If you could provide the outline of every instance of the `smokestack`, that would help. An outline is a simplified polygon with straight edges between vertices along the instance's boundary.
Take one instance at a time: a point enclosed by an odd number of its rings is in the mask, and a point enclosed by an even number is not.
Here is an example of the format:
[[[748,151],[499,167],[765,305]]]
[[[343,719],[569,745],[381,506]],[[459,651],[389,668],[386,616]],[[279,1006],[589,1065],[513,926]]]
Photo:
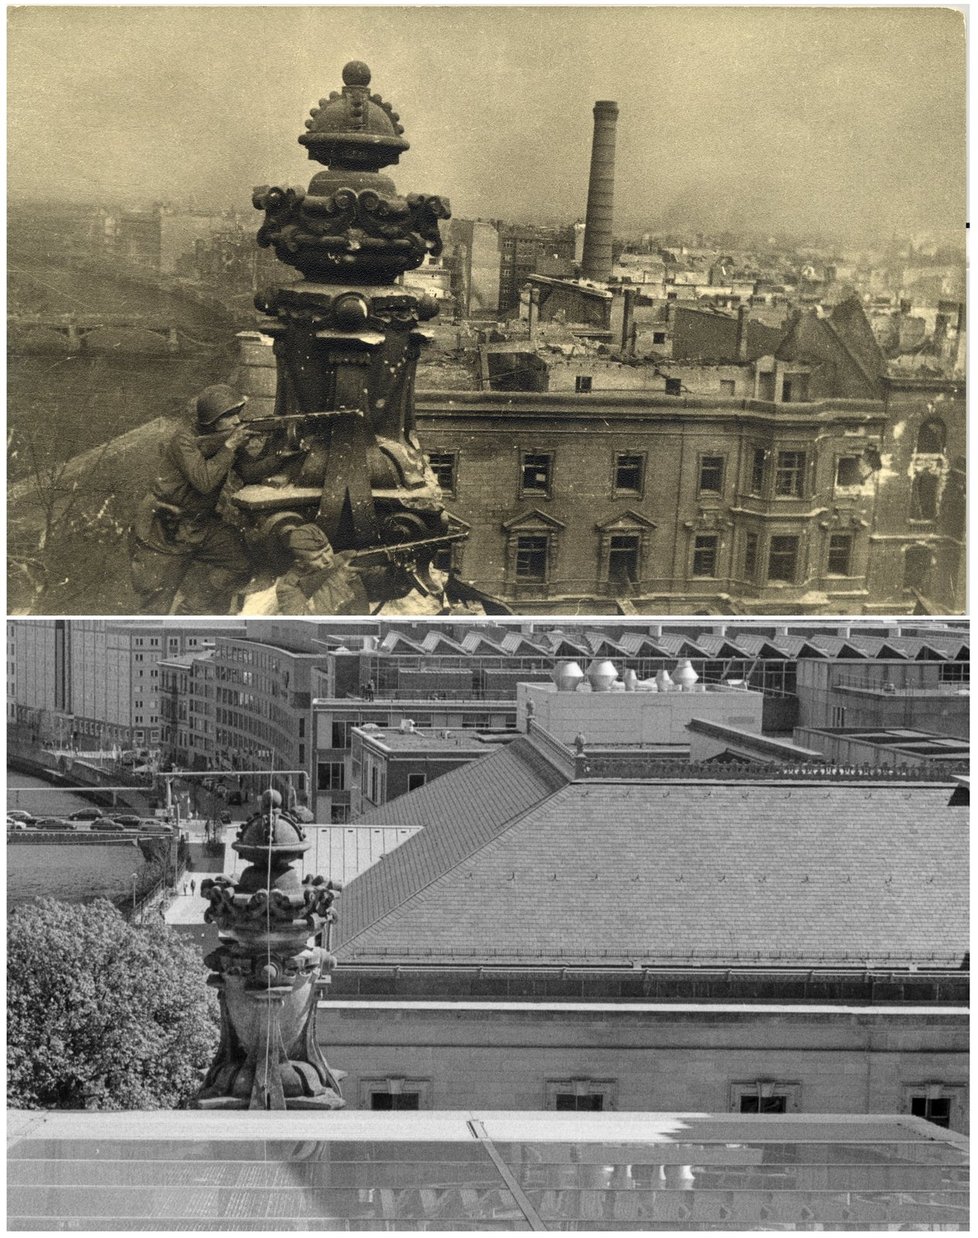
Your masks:
[[[618,106],[615,101],[597,101],[593,109],[594,127],[582,265],[582,273],[586,278],[606,282],[611,277],[615,141]]]
[[[748,341],[747,328],[750,309],[748,305],[741,304],[738,309],[736,344],[736,357],[738,362],[746,362],[748,358]]]
[[[634,354],[635,348],[634,313],[634,304],[637,292],[633,289],[625,289],[623,297],[623,310],[621,340],[621,351]]]

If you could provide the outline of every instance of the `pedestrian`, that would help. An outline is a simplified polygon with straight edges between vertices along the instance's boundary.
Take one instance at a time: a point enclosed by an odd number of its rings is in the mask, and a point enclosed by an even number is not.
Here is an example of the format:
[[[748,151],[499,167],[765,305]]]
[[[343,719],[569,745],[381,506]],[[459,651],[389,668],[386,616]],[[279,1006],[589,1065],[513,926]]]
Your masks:
[[[195,885],[195,881],[192,879],[190,883],[190,887],[191,895],[194,896],[196,888]]]
[[[243,536],[217,513],[218,500],[239,449],[255,435],[239,417],[247,398],[225,384],[208,386],[191,403],[192,424],[181,425],[162,443],[159,473],[152,492],[143,500],[130,533],[131,575],[140,614],[168,614],[191,567],[198,564],[202,570],[193,588],[193,596],[184,598],[183,613],[228,614],[233,595],[246,584],[252,575]]]

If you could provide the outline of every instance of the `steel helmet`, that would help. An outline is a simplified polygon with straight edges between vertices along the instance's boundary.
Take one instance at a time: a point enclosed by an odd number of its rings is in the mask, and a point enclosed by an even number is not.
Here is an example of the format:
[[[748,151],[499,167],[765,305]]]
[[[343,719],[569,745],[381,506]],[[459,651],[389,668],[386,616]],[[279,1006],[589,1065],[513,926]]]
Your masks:
[[[202,426],[209,426],[225,415],[241,408],[247,401],[247,397],[240,394],[227,384],[217,384],[206,387],[196,398],[196,409],[198,421]]]

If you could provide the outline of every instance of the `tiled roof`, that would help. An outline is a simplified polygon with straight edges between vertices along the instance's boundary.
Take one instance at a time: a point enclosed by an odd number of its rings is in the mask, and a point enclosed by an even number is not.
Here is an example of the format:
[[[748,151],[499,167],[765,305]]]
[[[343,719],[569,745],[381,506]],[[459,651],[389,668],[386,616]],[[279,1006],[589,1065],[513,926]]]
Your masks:
[[[519,818],[566,783],[566,778],[553,768],[527,739],[519,738],[487,756],[447,774],[358,818],[356,826],[399,827],[425,827],[352,884],[343,895],[343,913],[337,940],[345,940],[368,929],[376,921],[422,893],[428,885],[463,862],[497,836],[512,821]]]
[[[931,785],[625,782],[552,784],[535,769],[521,792],[513,784],[527,779],[527,743],[519,740],[506,750],[435,782],[424,810],[425,829],[352,884],[343,896],[338,936],[340,960],[475,960],[571,961],[814,966],[874,960],[880,965],[936,959],[953,966],[967,950],[967,808],[949,807],[950,787]],[[389,806],[404,818],[421,806],[416,793]]]

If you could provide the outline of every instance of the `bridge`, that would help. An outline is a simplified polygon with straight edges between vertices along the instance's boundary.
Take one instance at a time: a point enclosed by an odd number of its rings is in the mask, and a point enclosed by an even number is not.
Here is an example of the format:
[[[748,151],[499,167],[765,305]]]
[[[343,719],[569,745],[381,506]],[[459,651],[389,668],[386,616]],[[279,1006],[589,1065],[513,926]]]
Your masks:
[[[49,315],[24,313],[8,313],[8,338],[11,329],[47,331],[64,338],[67,342],[69,352],[82,352],[86,350],[89,339],[93,334],[105,330],[138,330],[162,338],[168,353],[177,353],[181,350],[177,328],[171,323],[149,315],[101,313]]]

